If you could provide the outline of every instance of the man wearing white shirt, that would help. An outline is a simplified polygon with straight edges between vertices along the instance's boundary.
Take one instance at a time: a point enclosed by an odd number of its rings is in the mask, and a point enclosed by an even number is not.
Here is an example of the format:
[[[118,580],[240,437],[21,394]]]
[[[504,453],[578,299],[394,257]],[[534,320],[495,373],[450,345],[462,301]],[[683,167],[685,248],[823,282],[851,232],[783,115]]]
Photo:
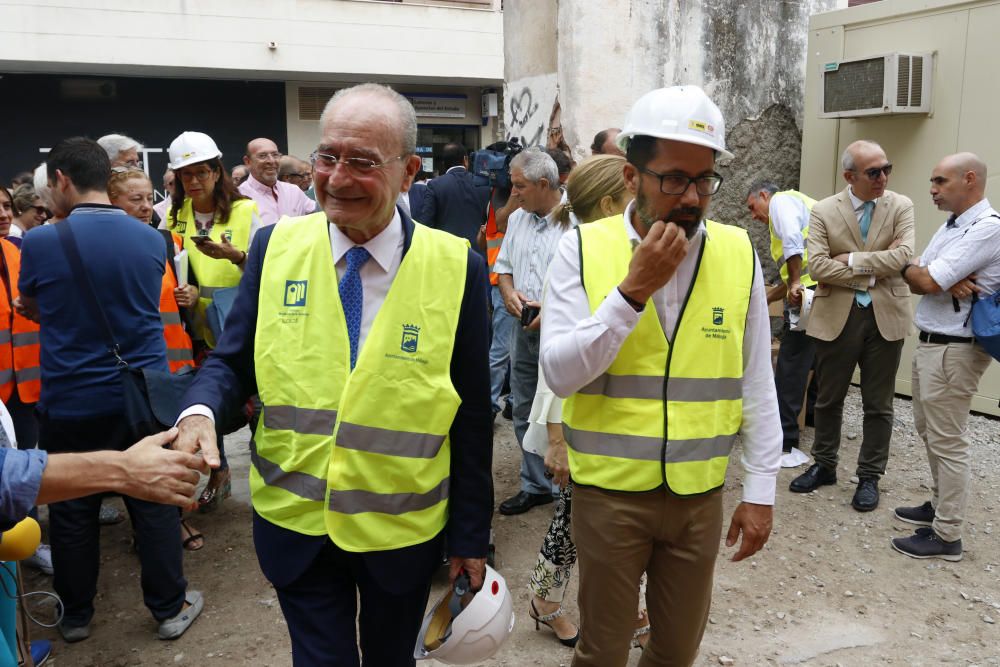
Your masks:
[[[633,105],[617,143],[626,152],[625,183],[635,199],[622,215],[584,225],[563,236],[551,265],[542,326],[541,365],[552,390],[566,399],[563,414],[574,490],[573,527],[580,574],[579,600],[582,631],[573,667],[625,664],[634,623],[640,575],[649,573],[646,597],[652,631],[642,659],[652,664],[692,664],[708,618],[715,562],[723,522],[721,489],[736,433],[742,433],[743,501],[733,514],[726,541],[729,547],[743,539],[733,560],[742,560],[760,549],[769,537],[782,438],[770,361],[770,328],[760,264],[745,230],[704,220],[704,213],[723,179],[715,171],[716,155],[725,156],[724,121],[716,105],[697,87],[683,86],[652,91]]]
[[[244,163],[249,171],[248,178],[239,185],[240,193],[254,200],[257,204],[263,226],[274,224],[283,216],[295,217],[309,214],[316,210],[316,203],[312,200],[296,185],[278,180],[279,162],[282,156],[274,142],[265,138],[257,138],[248,143]]]
[[[985,197],[987,166],[973,153],[961,153],[943,158],[932,172],[930,192],[938,209],[952,213],[947,222],[938,229],[923,254],[902,268],[902,275],[914,293],[923,295],[916,309],[915,319],[920,341],[913,356],[912,373],[914,423],[926,447],[933,482],[932,499],[917,507],[896,507],[895,516],[905,522],[922,526],[910,537],[892,539],[893,549],[913,558],[940,558],[954,562],[962,559],[962,530],[970,480],[968,422],[969,409],[980,379],[993,358],[974,340],[969,317],[974,295],[989,295],[1000,289],[1000,216]]]
[[[790,491],[803,494],[836,482],[843,405],[855,368],[859,367],[864,419],[856,471],[859,482],[851,502],[858,512],[872,511],[879,505],[879,480],[886,470],[892,433],[895,380],[904,339],[911,329],[910,291],[899,273],[914,252],[914,221],[912,200],[886,188],[893,166],[876,142],[861,140],[849,144],[841,158],[846,189],[813,205],[807,247],[811,277],[818,282],[806,333],[816,339],[817,402],[815,410],[814,465],[790,483]]]

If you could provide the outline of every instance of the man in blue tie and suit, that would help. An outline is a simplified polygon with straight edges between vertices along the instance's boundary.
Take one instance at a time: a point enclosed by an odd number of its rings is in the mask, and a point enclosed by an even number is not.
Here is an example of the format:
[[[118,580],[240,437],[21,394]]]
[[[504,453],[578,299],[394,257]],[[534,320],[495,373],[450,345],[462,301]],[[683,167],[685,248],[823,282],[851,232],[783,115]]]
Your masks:
[[[283,220],[257,234],[224,335],[185,398],[176,449],[202,452],[210,466],[218,465],[213,421],[259,391],[263,414],[251,446],[251,488],[255,547],[263,573],[274,586],[290,632],[295,666],[410,667],[433,573],[446,551],[452,580],[465,570],[474,590],[482,585],[492,506],[492,445],[485,262],[463,240],[415,223],[396,203],[421,165],[415,153],[416,119],[410,102],[387,87],[368,83],[338,92],[328,103],[320,122],[322,136],[314,158],[314,182],[320,213]]]
[[[903,341],[911,327],[910,290],[900,274],[914,252],[914,206],[909,198],[886,189],[892,166],[881,147],[875,142],[859,139],[848,146],[842,156],[843,176],[848,185],[844,190],[813,205],[807,249],[811,276],[818,284],[806,333],[816,339],[816,372],[818,384],[815,412],[814,464],[789,484],[792,492],[807,493],[823,485],[836,483],[843,405],[855,368],[860,367],[864,415],[862,440],[856,471],[859,483],[851,504],[859,512],[875,510],[879,501],[878,481],[885,472],[892,432],[894,387]]]

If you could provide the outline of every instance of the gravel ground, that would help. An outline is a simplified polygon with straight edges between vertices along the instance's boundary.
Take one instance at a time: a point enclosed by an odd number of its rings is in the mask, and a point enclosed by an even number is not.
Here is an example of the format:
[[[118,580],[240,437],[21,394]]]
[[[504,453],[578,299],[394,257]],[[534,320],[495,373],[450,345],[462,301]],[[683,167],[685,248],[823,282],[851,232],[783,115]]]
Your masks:
[[[994,515],[1000,504],[997,475],[1000,470],[1000,422],[976,415],[972,419],[973,482],[969,501],[964,560],[958,563],[912,560],[890,550],[888,539],[912,532],[911,527],[892,518],[892,507],[921,503],[929,497],[929,477],[923,445],[913,430],[910,400],[898,398],[889,470],[881,483],[882,503],[876,511],[860,515],[849,506],[861,421],[860,394],[852,388],[845,407],[840,483],[803,496],[787,492],[788,482],[803,469],[780,472],[774,532],[766,548],[749,562],[732,563],[724,559],[734,551],[721,544],[712,612],[697,665],[1000,665],[1000,535]],[[206,610],[185,636],[171,643],[155,640],[155,625],[140,601],[137,562],[130,549],[127,523],[102,529],[102,572],[91,639],[66,646],[53,630],[35,630],[35,636],[54,640],[52,665],[91,667],[142,665],[291,665],[287,632],[272,589],[260,573],[253,551],[247,483],[247,431],[226,439],[234,474],[234,495],[217,513],[192,518],[207,537],[204,550],[187,554],[185,568],[191,587],[206,592]],[[498,566],[515,595],[515,634],[486,667],[568,666],[573,652],[560,646],[544,627],[537,633],[527,614],[527,580],[552,512],[551,504],[517,517],[495,517]],[[496,434],[494,475],[498,502],[517,491],[519,454],[509,422],[500,420]],[[724,494],[727,516],[739,501],[741,475],[736,450]],[[25,588],[51,590],[51,579],[29,570]],[[571,585],[567,610],[576,619],[575,580]],[[443,575],[438,578],[431,599],[437,599],[445,585]],[[802,447],[808,453],[813,430],[805,430]],[[640,651],[634,650],[628,665],[637,665]],[[52,613],[40,604],[39,614]]]

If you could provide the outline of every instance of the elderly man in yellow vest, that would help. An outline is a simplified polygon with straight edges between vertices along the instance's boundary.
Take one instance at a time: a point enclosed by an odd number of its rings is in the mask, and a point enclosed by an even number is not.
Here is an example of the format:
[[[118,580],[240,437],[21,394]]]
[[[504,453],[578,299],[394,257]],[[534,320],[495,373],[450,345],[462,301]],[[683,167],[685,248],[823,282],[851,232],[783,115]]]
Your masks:
[[[809,276],[805,243],[808,237],[810,212],[816,201],[802,193],[794,190],[780,191],[776,184],[768,180],[761,180],[752,184],[747,194],[747,207],[753,219],[769,227],[771,256],[778,268],[781,283],[767,290],[769,303],[787,298],[784,328],[775,370],[775,379],[783,438],[782,467],[798,467],[810,459],[798,448],[800,432],[798,420],[815,354],[813,340],[805,333],[803,308],[807,306],[817,282]],[[811,424],[816,398],[816,384],[814,379],[809,385],[809,395],[806,408],[806,425]]]
[[[583,630],[573,663],[575,667],[618,667],[626,664],[641,574],[648,572],[647,601],[652,632],[639,665],[691,664],[696,656],[709,612],[714,568],[723,523],[722,491],[731,449],[742,431],[744,478],[743,501],[734,512],[725,543],[731,547],[743,539],[732,560],[741,560],[757,552],[768,539],[781,449],[781,434],[770,362],[770,329],[760,265],[746,231],[704,219],[704,213],[723,179],[715,170],[716,156],[725,156],[724,121],[718,108],[698,87],[682,86],[651,91],[634,104],[617,141],[628,157],[623,176],[635,199],[621,215],[584,225],[563,237],[551,266],[542,327],[541,362],[553,391],[566,399],[563,412],[571,475],[576,484],[572,525],[580,570],[579,603]]]
[[[416,224],[395,203],[417,171],[415,111],[407,100],[388,87],[366,84],[337,92],[319,121],[322,135],[314,160],[316,194],[323,211],[264,227],[254,239],[246,271],[220,343],[186,396],[177,448],[202,451],[210,465],[217,465],[213,421],[258,390],[264,408],[251,448],[250,478],[255,546],[262,570],[274,586],[288,626],[295,666],[359,666],[359,641],[364,666],[410,667],[433,573],[444,549],[450,556],[452,579],[465,569],[475,590],[482,583],[492,507],[491,453],[492,449],[485,264],[465,240]]]

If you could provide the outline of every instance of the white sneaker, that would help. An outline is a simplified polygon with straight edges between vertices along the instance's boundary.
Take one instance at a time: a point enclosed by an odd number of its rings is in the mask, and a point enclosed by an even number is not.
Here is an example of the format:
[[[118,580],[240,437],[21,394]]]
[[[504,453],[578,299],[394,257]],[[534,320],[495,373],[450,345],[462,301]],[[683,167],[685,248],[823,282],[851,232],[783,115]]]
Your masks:
[[[781,459],[781,468],[796,468],[809,461],[809,457],[803,452],[797,448],[793,447],[791,451],[787,453],[783,453]]]
[[[23,560],[22,563],[26,566],[39,570],[45,574],[51,576],[54,572],[51,555],[51,549],[48,544],[40,543],[33,555]]]

